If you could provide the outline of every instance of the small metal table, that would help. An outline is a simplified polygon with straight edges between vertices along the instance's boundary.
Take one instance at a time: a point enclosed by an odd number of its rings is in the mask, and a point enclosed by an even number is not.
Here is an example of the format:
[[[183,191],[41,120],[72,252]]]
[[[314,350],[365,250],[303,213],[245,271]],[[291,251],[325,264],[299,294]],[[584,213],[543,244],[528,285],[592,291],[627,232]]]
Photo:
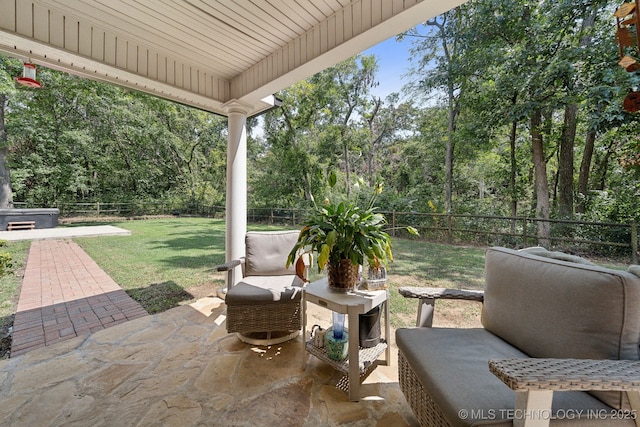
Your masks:
[[[345,293],[338,293],[330,291],[327,286],[327,277],[306,285],[303,294],[303,340],[305,359],[308,352],[333,366],[338,370],[344,373],[345,377],[338,383],[337,387],[348,393],[351,401],[360,401],[360,384],[373,370],[379,364],[390,365],[390,347],[388,343],[390,335],[390,328],[389,317],[390,311],[388,302],[389,298],[388,290],[371,291],[367,290],[356,290]],[[328,357],[325,349],[316,347],[311,340],[307,340],[306,330],[307,324],[307,303],[312,303],[338,313],[347,314],[349,331],[348,345],[348,356],[346,360],[341,362],[335,361]],[[359,315],[365,313],[384,303],[384,340],[374,347],[368,348],[360,348],[359,343]],[[384,351],[385,355],[384,362],[377,359]]]

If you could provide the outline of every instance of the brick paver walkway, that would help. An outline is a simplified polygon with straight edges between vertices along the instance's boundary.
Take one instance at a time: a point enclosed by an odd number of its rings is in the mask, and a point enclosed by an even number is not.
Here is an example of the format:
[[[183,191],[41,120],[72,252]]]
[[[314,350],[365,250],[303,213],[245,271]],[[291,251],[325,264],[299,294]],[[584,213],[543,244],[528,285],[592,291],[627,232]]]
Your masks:
[[[131,298],[73,241],[59,240],[36,240],[31,244],[13,327],[11,357],[17,356],[33,349],[78,336],[85,335],[133,319],[147,315],[142,306]]]

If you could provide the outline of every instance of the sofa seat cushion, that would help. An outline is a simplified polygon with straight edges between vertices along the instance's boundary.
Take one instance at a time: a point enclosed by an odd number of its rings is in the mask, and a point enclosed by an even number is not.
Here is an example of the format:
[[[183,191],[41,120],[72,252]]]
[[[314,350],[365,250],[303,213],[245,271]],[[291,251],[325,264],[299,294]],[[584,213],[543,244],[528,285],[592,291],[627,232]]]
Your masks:
[[[250,304],[261,303],[272,303],[297,301],[301,301],[302,288],[304,284],[298,276],[294,275],[285,275],[283,276],[251,276],[243,278],[243,280],[228,290],[226,297],[226,305],[233,305]]]
[[[497,425],[512,425],[508,418],[513,416],[516,394],[489,371],[488,360],[528,356],[484,329],[422,328],[401,329],[396,330],[396,344],[430,396],[452,426]],[[582,392],[555,392],[552,413],[559,414],[569,410],[574,414],[581,410],[603,411],[607,414],[611,413],[611,408],[589,394]],[[607,425],[608,419],[592,419],[594,420],[582,420],[582,426],[588,425],[599,426]],[[552,425],[569,425],[577,420],[559,416],[557,420],[552,420]],[[465,418],[459,415],[462,409],[469,415]]]

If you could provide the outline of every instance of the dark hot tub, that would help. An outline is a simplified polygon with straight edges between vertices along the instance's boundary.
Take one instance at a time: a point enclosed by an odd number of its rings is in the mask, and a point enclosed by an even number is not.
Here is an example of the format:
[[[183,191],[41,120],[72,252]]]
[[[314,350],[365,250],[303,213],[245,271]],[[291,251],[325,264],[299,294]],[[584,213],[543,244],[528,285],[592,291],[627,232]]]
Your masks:
[[[57,227],[58,221],[59,209],[55,208],[39,208],[29,209],[15,208],[13,209],[0,209],[0,230],[7,230],[8,223],[12,222],[35,221],[35,229],[52,228]]]

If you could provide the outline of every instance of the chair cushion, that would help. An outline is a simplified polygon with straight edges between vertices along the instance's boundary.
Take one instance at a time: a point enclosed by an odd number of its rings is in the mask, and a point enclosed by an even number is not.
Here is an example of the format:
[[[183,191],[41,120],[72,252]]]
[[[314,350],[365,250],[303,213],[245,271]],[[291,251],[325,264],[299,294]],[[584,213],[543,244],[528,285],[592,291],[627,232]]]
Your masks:
[[[300,278],[295,275],[286,275],[282,276],[252,276],[246,277],[240,282],[228,290],[226,297],[226,305],[232,305],[263,303],[276,303],[282,301],[300,301],[302,290],[304,284]]]
[[[396,344],[425,389],[452,426],[493,425],[503,425],[499,420],[506,420],[504,425],[512,426],[506,419],[514,416],[515,393],[489,371],[488,360],[528,356],[484,329],[426,328],[401,328],[396,331]],[[554,392],[552,412],[562,418],[562,410],[581,411],[594,410],[609,414],[612,409],[585,392]],[[576,421],[571,419],[557,419],[552,425],[570,424]],[[596,419],[592,425],[605,425],[609,421]],[[459,410],[465,410],[468,417],[461,419]]]
[[[245,240],[246,247],[245,268],[244,276],[249,276],[262,275],[262,276],[285,275],[295,274],[295,263],[286,269],[286,263],[289,253],[295,244],[300,231],[294,230],[289,231],[261,232],[247,232]]]
[[[502,248],[487,249],[485,272],[485,297],[482,312],[482,324],[488,330],[532,357],[639,360],[640,314],[640,278],[622,271],[546,258]],[[614,408],[627,407],[621,400],[627,393],[607,392],[606,396],[600,392],[596,394]]]

